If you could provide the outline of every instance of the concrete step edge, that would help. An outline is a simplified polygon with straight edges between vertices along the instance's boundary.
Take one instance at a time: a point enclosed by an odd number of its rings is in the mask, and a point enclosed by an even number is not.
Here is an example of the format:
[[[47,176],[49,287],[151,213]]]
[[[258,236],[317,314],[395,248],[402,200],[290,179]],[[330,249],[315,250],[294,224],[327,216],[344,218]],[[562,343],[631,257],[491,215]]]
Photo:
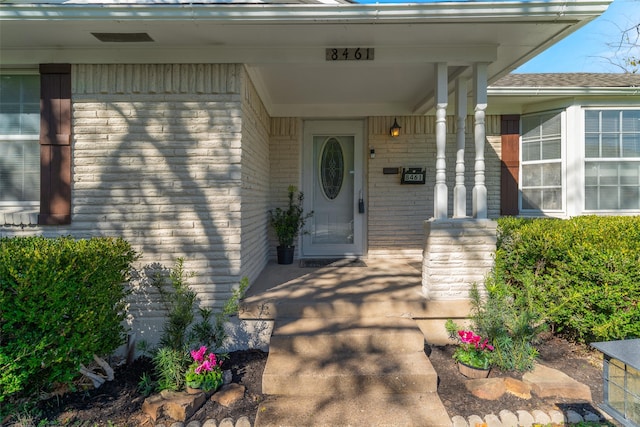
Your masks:
[[[422,427],[426,426],[437,427],[451,427],[451,421],[437,393],[418,393],[392,396],[388,395],[374,395],[361,393],[356,396],[346,396],[333,394],[309,397],[268,397],[259,407],[254,427],[296,426],[326,427],[367,426],[374,427]]]
[[[340,390],[343,394],[352,391],[365,390],[388,393],[433,392],[437,390],[437,374],[423,351],[405,355],[373,354],[336,355],[324,359],[317,357],[302,357],[286,354],[270,354],[263,375],[263,390],[264,394],[289,395],[315,395]]]

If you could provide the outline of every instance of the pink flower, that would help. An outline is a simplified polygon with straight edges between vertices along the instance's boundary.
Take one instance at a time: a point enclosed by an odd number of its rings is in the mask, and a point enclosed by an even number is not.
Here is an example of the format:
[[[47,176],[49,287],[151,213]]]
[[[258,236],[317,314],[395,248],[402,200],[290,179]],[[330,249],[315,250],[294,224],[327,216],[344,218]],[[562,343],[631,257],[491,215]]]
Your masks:
[[[481,338],[480,336],[476,335],[471,331],[458,331],[458,333],[462,342],[466,344],[474,344],[477,348]]]
[[[488,339],[482,341],[482,337],[473,333],[472,331],[468,331],[460,330],[458,334],[462,343],[470,345],[472,344],[476,350],[483,350],[487,349],[493,352],[494,348],[491,344],[490,346]]]
[[[210,353],[209,356],[209,362],[213,365],[215,366],[217,363],[216,355],[214,353]]]
[[[204,359],[204,354],[206,353],[207,347],[203,346],[197,351],[191,350],[191,355],[195,362],[202,362]]]

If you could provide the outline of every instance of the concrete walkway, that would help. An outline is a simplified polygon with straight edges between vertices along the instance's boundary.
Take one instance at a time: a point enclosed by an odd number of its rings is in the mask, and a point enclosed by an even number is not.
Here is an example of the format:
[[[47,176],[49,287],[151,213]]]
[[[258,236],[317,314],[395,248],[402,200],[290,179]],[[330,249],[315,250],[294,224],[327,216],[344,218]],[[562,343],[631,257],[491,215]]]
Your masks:
[[[271,396],[259,407],[255,426],[451,426],[451,421],[437,394],[437,375],[424,352],[424,336],[412,317],[428,315],[429,305],[421,293],[420,269],[406,262],[387,260],[368,260],[365,267],[347,262],[317,269],[307,269],[294,266],[270,266],[242,302],[241,319],[274,319],[275,323],[263,379],[263,392]]]

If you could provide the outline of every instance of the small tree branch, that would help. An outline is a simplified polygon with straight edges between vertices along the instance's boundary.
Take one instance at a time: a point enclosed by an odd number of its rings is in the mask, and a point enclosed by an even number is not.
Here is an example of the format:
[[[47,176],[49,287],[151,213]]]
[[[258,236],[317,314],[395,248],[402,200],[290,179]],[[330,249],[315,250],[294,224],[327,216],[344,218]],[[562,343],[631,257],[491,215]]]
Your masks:
[[[114,378],[114,371],[107,362],[103,359],[94,354],[93,358],[96,363],[105,371],[105,375],[94,372],[90,370],[82,364],[80,366],[79,372],[83,375],[87,377],[92,381],[95,388],[98,388],[107,381],[112,381]]]
[[[106,380],[109,381],[113,381],[114,379],[114,372],[113,370],[107,362],[103,359],[94,354],[93,358],[96,363],[103,369],[106,375]]]
[[[93,372],[88,369],[82,364],[81,364],[79,370],[81,374],[91,379],[95,388],[99,388],[105,381],[105,379],[100,375]]]

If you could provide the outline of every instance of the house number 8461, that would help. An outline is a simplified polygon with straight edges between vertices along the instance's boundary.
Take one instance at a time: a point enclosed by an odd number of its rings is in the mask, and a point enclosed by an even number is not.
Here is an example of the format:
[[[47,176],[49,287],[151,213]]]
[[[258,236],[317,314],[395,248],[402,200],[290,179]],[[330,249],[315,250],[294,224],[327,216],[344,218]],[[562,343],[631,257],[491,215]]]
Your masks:
[[[326,60],[329,61],[354,60],[352,61],[370,60],[374,59],[374,48],[326,48]]]

